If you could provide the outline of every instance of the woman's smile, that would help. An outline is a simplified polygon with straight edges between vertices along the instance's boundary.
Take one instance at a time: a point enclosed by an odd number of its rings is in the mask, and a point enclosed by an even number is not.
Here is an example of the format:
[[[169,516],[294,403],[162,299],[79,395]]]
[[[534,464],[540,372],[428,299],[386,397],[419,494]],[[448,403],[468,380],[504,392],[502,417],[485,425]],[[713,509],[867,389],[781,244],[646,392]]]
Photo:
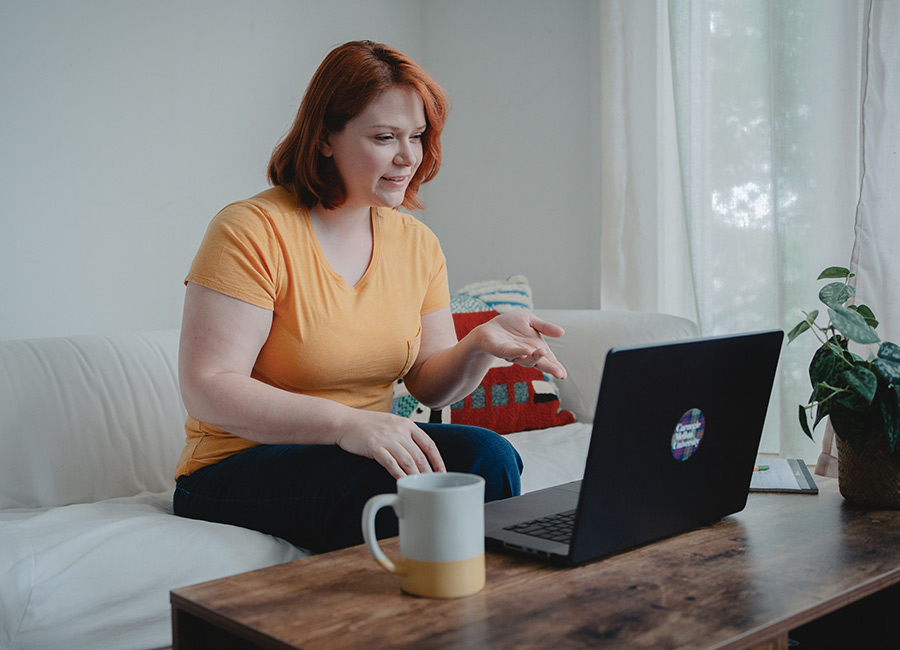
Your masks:
[[[408,183],[409,177],[405,176],[397,176],[395,177],[383,177],[381,179],[393,184],[404,185]]]

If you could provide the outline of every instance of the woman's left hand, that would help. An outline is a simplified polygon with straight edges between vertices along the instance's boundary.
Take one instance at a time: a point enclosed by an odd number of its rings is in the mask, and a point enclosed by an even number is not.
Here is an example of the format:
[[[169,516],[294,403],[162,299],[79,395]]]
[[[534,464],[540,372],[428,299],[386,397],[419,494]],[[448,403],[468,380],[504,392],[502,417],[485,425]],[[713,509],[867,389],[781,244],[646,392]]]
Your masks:
[[[542,336],[559,337],[564,334],[563,328],[543,320],[528,312],[522,311],[510,311],[502,314],[478,327],[479,347],[484,351],[494,356],[525,367],[534,367],[559,379],[565,379],[567,374],[565,369],[559,362]]]

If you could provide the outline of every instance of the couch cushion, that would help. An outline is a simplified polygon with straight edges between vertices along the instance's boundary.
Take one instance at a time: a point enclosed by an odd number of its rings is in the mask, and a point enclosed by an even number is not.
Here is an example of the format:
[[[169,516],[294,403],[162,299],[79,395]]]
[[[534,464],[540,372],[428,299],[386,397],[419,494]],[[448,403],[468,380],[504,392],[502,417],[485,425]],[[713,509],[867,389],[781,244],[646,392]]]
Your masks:
[[[280,539],[243,528],[181,518],[170,513],[171,493],[143,495],[31,512],[0,513],[0,648],[11,650],[58,648],[96,650],[101,649],[156,648],[171,645],[170,589],[297,559],[309,554]]]
[[[0,474],[0,509],[65,505],[174,489],[173,472],[184,441],[185,413],[177,381],[178,330],[136,334],[0,341]]]
[[[523,460],[524,468],[521,479],[521,489],[523,493],[582,479],[593,425],[581,423],[575,423],[548,429],[519,432],[504,436],[516,448]]]
[[[485,305],[487,309],[502,313],[509,311],[518,310],[532,311],[534,307],[532,290],[528,280],[524,275],[514,275],[502,280],[487,280],[466,285],[458,290],[451,298],[451,310],[457,312],[484,311],[476,307],[479,303]]]
[[[535,368],[524,367],[496,358],[494,363],[476,389],[469,395],[450,406],[450,419],[451,423],[484,427],[501,434],[548,428],[573,423],[575,419],[571,412],[560,409],[558,390],[551,378]],[[471,330],[499,315],[496,311],[468,313],[454,313],[453,318],[458,339],[462,339]]]

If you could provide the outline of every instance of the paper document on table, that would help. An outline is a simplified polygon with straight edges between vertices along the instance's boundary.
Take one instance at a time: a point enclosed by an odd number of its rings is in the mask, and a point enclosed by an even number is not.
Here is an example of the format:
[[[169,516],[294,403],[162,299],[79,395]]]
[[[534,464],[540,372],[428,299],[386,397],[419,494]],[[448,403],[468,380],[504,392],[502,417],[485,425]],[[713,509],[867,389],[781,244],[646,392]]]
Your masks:
[[[750,487],[750,492],[789,492],[814,494],[818,493],[818,488],[803,461],[798,459],[767,458],[761,457],[757,459],[757,464],[751,480]]]

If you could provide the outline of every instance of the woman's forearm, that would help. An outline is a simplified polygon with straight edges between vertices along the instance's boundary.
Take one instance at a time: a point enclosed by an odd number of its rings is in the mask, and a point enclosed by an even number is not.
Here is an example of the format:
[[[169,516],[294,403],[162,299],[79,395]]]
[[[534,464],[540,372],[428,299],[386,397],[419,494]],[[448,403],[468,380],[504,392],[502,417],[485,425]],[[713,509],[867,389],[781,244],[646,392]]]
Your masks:
[[[464,398],[476,388],[495,361],[495,357],[482,349],[477,340],[479,333],[477,327],[454,346],[435,352],[417,368],[415,374],[411,373],[404,379],[409,391],[420,402],[433,409],[440,409]]]
[[[193,418],[254,442],[265,444],[335,444],[346,425],[345,421],[354,415],[352,409],[332,400],[291,393],[265,384],[251,377],[235,372],[223,372],[200,378],[182,378],[182,395],[189,414]]]

